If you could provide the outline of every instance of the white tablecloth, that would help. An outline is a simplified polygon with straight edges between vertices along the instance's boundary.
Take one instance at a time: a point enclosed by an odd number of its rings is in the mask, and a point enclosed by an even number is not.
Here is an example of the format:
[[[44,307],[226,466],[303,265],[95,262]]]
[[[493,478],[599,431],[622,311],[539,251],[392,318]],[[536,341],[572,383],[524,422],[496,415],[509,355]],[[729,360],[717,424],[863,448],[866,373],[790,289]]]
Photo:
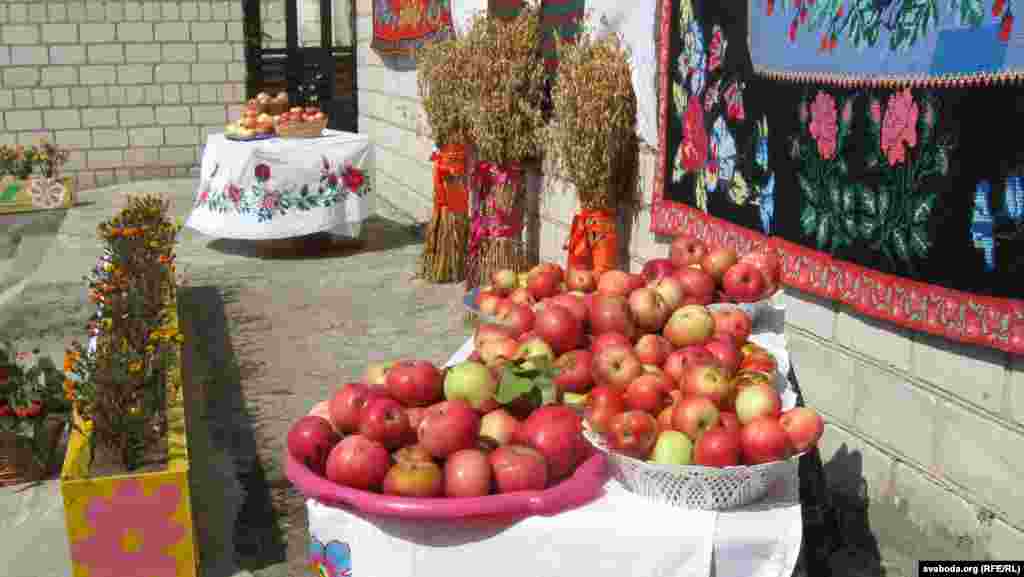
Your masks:
[[[608,480],[604,496],[583,507],[552,517],[531,517],[514,523],[497,521],[471,521],[453,525],[379,518],[307,501],[313,556],[319,553],[334,561],[339,577],[347,568],[353,577],[418,577],[435,575],[505,577],[708,577],[791,577],[803,538],[797,467],[795,460],[785,481],[775,486],[764,500],[739,510],[726,512],[693,511],[656,505],[626,491],[616,480]],[[762,327],[752,339],[776,353],[783,373],[788,372],[789,362],[784,336],[777,327]],[[473,350],[471,338],[448,361],[447,366],[463,361]],[[789,389],[784,394],[784,407],[793,407],[796,395]]]
[[[210,135],[203,153],[200,182],[193,200],[193,209],[185,225],[208,236],[219,238],[262,240],[298,237],[323,232],[349,237],[358,237],[367,214],[371,182],[370,143],[366,135],[326,130],[323,137],[311,139],[271,139],[248,142],[231,141],[220,134]]]

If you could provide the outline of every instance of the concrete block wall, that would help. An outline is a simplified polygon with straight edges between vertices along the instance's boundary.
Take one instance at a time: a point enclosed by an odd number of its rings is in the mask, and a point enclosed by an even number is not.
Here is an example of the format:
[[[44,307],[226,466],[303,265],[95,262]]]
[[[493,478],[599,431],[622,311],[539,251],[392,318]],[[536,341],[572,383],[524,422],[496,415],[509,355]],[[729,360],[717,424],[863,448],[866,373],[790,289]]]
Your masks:
[[[232,106],[244,100],[245,67],[241,0],[0,0],[0,143],[32,144],[41,134],[72,151],[66,172],[76,177],[80,189],[152,177],[186,176],[196,164],[208,133],[222,131]]]

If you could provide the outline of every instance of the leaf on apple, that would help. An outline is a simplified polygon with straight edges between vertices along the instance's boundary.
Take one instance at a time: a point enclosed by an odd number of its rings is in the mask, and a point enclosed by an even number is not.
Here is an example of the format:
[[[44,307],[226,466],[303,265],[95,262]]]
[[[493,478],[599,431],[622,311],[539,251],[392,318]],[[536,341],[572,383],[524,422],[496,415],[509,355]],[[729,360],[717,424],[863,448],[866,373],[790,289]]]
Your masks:
[[[527,358],[516,362],[506,364],[502,370],[502,376],[495,399],[499,404],[508,404],[521,397],[527,397],[538,406],[557,402],[557,390],[552,380],[558,371],[552,367],[548,358],[541,356]]]

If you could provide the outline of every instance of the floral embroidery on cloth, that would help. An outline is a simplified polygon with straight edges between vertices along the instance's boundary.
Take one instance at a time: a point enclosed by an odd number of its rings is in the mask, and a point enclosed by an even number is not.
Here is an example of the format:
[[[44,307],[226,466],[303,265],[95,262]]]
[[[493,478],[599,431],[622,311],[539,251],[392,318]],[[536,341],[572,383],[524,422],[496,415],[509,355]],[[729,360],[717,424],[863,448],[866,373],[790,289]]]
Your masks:
[[[309,557],[310,567],[315,577],[352,577],[352,567],[351,550],[348,544],[337,541],[330,541],[325,545],[313,537],[309,549]]]

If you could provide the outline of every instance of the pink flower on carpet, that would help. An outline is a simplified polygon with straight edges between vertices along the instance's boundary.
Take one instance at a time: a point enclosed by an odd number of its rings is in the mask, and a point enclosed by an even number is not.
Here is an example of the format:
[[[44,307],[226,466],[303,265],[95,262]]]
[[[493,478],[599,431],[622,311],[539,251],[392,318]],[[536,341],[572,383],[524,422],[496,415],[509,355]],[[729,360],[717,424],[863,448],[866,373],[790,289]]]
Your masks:
[[[688,172],[694,172],[703,168],[707,161],[708,155],[708,136],[704,127],[703,109],[698,96],[691,94],[685,113],[682,142],[682,162],[684,169]]]
[[[268,192],[264,194],[259,207],[266,209],[273,210],[278,206],[279,200],[279,194],[274,192]]]
[[[842,109],[841,116],[842,122],[844,126],[849,124],[852,120],[853,106],[853,98],[848,98],[844,104]]]
[[[908,88],[890,96],[885,114],[881,132],[881,149],[886,155],[890,166],[894,166],[906,160],[906,147],[913,148],[917,143],[916,127],[919,115],[919,108]]]
[[[176,485],[163,485],[151,495],[145,495],[141,481],[133,479],[119,482],[112,498],[93,497],[85,515],[94,532],[87,540],[71,544],[73,559],[80,565],[87,567],[90,577],[122,577],[129,573],[144,573],[149,577],[175,577],[177,573],[177,559],[167,554],[167,549],[179,543],[186,534],[185,528],[172,519],[181,499],[181,492]]]
[[[831,95],[819,91],[810,108],[811,123],[809,129],[811,135],[815,139],[820,156],[827,160],[832,159],[835,155],[837,144],[837,112],[834,99]]]
[[[230,200],[235,204],[239,204],[241,197],[241,189],[237,185],[233,184],[229,184],[227,187],[227,194]]]
[[[881,122],[881,107],[880,102],[876,99],[872,99],[870,106],[870,111],[871,117],[874,123],[877,124]]]

